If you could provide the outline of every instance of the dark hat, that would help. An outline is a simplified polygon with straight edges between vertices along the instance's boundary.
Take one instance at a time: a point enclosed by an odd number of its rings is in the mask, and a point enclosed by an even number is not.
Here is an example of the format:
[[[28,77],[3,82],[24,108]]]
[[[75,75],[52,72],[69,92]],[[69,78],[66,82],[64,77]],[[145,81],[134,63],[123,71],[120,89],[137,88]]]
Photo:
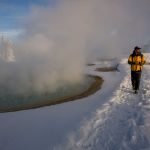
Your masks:
[[[135,49],[133,50],[138,50],[139,49],[140,51],[141,48],[137,46],[133,48]]]

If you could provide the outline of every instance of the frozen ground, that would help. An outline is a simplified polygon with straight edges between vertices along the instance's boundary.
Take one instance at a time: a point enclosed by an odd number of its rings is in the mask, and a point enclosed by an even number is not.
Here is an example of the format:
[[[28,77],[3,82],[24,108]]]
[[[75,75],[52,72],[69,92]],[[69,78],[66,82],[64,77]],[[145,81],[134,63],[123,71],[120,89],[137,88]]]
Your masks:
[[[130,81],[130,69],[127,63],[127,58],[122,58],[119,62],[119,72],[97,72],[95,69],[102,66],[109,66],[117,64],[114,60],[106,62],[96,62],[94,66],[88,66],[87,71],[90,74],[98,75],[104,78],[105,81],[101,90],[96,92],[95,94],[77,101],[70,102],[58,105],[40,108],[38,109],[22,111],[10,113],[0,113],[0,150],[150,150],[150,79],[150,65],[145,65],[142,76],[140,91],[138,95],[132,93]],[[147,57],[147,61],[150,57],[150,54],[145,54]]]

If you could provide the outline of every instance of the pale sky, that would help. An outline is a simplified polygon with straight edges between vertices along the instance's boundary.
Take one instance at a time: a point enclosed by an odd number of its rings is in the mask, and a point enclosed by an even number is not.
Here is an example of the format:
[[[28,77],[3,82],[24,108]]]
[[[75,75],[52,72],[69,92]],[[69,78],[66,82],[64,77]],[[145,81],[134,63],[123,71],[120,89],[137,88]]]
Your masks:
[[[9,33],[11,37],[21,32],[21,25],[20,25],[23,21],[24,17],[30,12],[30,8],[35,5],[37,6],[41,6],[46,7],[48,5],[53,7],[53,6],[56,2],[56,0],[0,0],[0,33]]]

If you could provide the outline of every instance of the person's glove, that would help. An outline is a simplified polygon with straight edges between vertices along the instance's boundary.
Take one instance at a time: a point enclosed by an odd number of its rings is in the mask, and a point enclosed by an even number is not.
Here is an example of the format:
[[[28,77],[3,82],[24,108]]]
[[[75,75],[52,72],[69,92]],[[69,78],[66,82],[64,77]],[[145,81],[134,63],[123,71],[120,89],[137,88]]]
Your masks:
[[[132,62],[133,65],[140,65],[140,62]]]
[[[143,65],[140,61],[139,64],[140,66],[144,66]]]

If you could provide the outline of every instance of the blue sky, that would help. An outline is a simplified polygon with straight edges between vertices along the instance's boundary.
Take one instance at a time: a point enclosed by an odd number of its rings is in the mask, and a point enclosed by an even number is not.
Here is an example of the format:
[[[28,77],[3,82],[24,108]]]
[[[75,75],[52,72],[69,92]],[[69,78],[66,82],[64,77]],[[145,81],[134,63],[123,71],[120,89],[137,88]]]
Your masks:
[[[53,6],[56,2],[56,0],[0,0],[0,32],[5,32],[10,30],[14,30],[18,29],[18,26],[21,21],[24,17],[29,11],[30,7],[34,5],[45,6],[49,5]]]

